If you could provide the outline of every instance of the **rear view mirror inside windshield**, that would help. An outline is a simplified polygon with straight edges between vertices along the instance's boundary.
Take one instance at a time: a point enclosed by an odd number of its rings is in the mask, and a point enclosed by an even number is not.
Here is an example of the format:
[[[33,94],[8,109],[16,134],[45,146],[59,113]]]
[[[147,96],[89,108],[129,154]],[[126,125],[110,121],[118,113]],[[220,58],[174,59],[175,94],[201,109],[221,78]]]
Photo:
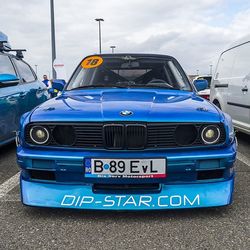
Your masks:
[[[123,69],[128,68],[138,68],[140,66],[139,62],[133,61],[134,62],[130,62],[132,61],[121,64],[121,68]]]

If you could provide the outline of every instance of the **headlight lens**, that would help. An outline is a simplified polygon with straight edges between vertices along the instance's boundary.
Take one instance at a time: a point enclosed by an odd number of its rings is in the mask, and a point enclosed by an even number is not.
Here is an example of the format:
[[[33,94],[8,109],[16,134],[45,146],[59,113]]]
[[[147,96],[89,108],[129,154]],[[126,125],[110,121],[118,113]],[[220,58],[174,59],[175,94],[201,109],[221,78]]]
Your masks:
[[[30,137],[34,143],[41,145],[42,144],[46,144],[48,141],[50,137],[48,130],[48,129],[42,126],[35,126],[30,129]]]
[[[205,144],[213,144],[217,142],[220,138],[220,128],[218,126],[214,125],[210,125],[205,127],[202,129],[201,135],[202,139]]]

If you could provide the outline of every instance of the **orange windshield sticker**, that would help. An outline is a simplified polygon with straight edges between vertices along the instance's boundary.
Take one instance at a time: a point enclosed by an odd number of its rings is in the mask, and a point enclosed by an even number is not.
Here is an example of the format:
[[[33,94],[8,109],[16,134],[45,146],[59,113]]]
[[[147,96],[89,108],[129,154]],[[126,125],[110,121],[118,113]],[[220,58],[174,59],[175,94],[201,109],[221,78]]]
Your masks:
[[[81,65],[84,69],[88,69],[93,68],[100,66],[103,62],[103,59],[99,56],[90,56],[92,57],[88,57],[83,60],[81,64]]]

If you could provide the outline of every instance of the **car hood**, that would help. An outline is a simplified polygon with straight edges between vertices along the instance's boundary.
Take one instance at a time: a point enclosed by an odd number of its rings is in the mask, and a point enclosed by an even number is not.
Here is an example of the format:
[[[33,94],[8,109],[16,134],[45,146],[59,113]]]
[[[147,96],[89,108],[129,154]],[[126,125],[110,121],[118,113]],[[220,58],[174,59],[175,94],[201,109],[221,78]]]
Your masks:
[[[65,92],[60,96],[44,103],[35,109],[30,116],[30,122],[38,121],[47,122],[59,121],[63,122],[72,121],[78,122],[111,121],[124,121],[179,122],[221,122],[221,113],[209,102],[199,97],[193,92],[171,90],[139,89],[99,89],[91,90],[83,89],[85,90],[69,91]],[[132,114],[127,116],[121,115],[121,111],[132,111]]]

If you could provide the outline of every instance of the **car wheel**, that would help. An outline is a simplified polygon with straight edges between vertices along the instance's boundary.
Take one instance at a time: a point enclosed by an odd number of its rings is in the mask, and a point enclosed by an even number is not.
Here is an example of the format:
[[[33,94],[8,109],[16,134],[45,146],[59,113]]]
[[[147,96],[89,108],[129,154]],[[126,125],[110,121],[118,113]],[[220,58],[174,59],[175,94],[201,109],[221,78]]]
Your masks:
[[[220,104],[217,100],[212,103],[216,106],[220,109],[221,109],[221,106]]]

